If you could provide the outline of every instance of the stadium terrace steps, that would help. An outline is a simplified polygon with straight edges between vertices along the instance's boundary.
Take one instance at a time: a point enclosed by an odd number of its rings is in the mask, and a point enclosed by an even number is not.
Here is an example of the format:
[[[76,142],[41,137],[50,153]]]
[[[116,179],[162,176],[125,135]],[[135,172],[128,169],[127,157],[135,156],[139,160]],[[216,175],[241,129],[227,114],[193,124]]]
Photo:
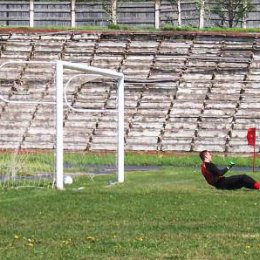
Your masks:
[[[226,152],[225,143],[225,139],[218,139],[210,137],[209,138],[197,139],[196,143],[193,146],[193,151],[199,152],[200,151],[204,150],[208,150],[216,152]]]
[[[247,129],[260,123],[259,89],[260,75],[260,47],[259,40],[252,37],[191,35],[179,36],[165,33],[161,34],[124,33],[120,34],[102,33],[69,32],[61,34],[0,34],[0,65],[7,61],[52,61],[58,59],[116,70],[125,73],[125,150],[182,151],[198,151],[205,149],[222,152],[251,152],[252,148],[247,145],[246,136]],[[1,148],[52,149],[55,145],[54,105],[21,105],[16,106],[0,101],[0,142]],[[104,112],[80,113],[65,107],[64,118],[64,148],[70,150],[115,150],[117,121],[114,114]],[[9,99],[23,101],[34,100],[55,101],[54,75],[56,68],[52,65],[26,65],[10,64],[0,70],[0,94]],[[116,108],[116,90],[110,80],[98,78],[86,84],[86,77],[77,76],[71,81],[66,94],[69,104],[78,109],[99,108]],[[65,83],[77,74],[73,71],[65,70]]]

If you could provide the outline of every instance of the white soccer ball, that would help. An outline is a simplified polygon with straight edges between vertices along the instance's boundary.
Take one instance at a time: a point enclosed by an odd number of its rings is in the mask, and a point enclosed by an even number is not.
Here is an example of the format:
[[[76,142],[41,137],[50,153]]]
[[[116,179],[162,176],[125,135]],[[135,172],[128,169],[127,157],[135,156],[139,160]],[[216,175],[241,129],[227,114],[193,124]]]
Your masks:
[[[64,178],[64,184],[72,184],[73,182],[73,180],[71,176],[67,176],[65,177]]]

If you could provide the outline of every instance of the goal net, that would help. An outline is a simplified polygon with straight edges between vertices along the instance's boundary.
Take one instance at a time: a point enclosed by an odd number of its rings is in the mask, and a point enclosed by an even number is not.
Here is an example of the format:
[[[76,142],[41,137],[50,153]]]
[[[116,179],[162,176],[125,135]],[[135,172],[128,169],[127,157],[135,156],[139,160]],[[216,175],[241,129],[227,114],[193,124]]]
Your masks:
[[[103,172],[115,172],[117,177],[116,182],[124,182],[124,79],[123,74],[110,70],[97,68],[84,65],[61,61],[52,62],[32,61],[11,61],[0,65],[0,107],[1,111],[0,118],[1,129],[0,148],[0,186],[49,185],[60,189],[64,189],[64,179],[65,175],[92,174]],[[102,155],[104,151],[112,156],[103,156],[103,160],[96,165],[95,161],[89,162],[89,154],[98,152]]]

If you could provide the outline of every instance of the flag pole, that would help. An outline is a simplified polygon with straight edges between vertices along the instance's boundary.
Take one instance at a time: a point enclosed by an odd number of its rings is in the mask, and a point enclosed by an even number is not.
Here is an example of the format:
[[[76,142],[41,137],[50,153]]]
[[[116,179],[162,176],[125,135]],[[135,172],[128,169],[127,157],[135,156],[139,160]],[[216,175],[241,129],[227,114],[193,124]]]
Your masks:
[[[256,129],[254,126],[253,128],[249,128],[247,134],[248,145],[253,146],[253,172],[255,172],[255,168],[256,156]]]
[[[256,146],[254,143],[254,148],[253,161],[253,172],[255,172],[255,168],[256,156]]]
[[[256,157],[256,144],[257,134],[257,130],[255,127],[255,135],[254,150],[254,161],[253,172],[255,172]]]

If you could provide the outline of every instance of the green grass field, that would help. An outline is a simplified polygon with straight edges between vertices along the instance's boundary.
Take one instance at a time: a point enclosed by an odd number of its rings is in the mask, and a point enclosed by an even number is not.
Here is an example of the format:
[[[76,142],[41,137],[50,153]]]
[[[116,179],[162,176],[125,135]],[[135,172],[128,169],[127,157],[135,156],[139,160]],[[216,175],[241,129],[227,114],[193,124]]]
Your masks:
[[[216,190],[207,185],[200,173],[197,162],[192,159],[185,166],[181,166],[181,158],[171,166],[161,166],[160,170],[127,173],[125,184],[108,185],[109,181],[115,178],[111,175],[103,175],[92,178],[88,176],[82,176],[74,179],[73,185],[67,186],[65,191],[60,191],[44,188],[29,188],[0,190],[0,217],[1,221],[0,232],[0,259],[247,259],[258,259],[260,247],[260,221],[259,216],[260,192],[243,190],[235,191],[222,191]],[[260,173],[247,173],[260,181]],[[227,159],[215,158],[220,162]],[[241,173],[233,171],[229,174]]]

